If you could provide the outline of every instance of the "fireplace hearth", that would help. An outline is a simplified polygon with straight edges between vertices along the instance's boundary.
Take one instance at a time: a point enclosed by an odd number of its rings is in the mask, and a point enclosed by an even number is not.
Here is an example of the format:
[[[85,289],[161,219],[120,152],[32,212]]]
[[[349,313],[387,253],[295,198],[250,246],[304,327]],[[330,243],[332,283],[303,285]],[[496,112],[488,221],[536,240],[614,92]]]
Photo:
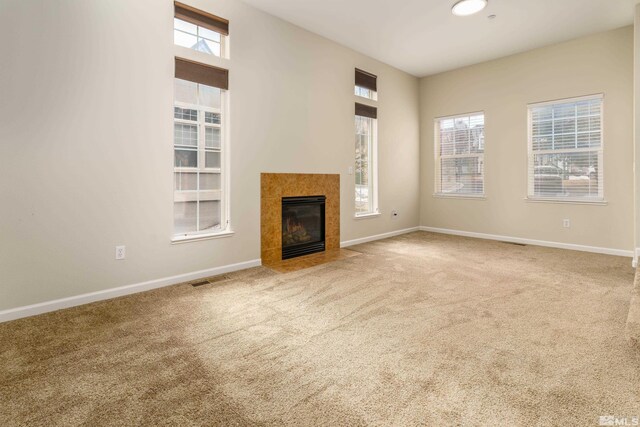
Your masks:
[[[300,197],[282,197],[282,259],[289,259],[294,257],[325,251],[325,196],[302,196]]]

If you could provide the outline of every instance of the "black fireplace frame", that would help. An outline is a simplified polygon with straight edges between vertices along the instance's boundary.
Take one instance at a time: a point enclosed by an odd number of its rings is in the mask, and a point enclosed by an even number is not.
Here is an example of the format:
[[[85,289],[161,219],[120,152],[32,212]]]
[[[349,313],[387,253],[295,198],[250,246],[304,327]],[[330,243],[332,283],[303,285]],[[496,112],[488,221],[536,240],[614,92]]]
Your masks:
[[[286,246],[284,245],[284,241],[282,241],[282,258],[283,260],[305,255],[324,251],[325,249],[326,238],[325,225],[325,214],[326,196],[300,196],[298,197],[282,197],[282,203],[283,213],[285,206],[318,205],[321,207],[320,214],[321,234],[322,238],[322,242],[312,242]]]

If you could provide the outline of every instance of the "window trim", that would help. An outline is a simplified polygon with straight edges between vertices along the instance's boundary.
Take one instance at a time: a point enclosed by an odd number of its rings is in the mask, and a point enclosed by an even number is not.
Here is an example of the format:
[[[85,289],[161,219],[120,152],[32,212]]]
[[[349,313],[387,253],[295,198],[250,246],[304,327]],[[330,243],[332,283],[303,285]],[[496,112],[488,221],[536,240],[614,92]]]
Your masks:
[[[377,75],[368,72],[356,67],[355,69],[354,86],[354,95],[359,98],[366,99],[373,101],[378,101]],[[358,88],[368,91],[369,96],[358,93]]]
[[[531,103],[527,104],[527,142],[526,175],[526,194],[525,201],[532,202],[562,203],[566,204],[583,205],[605,205],[609,203],[605,199],[604,176],[605,169],[604,164],[605,134],[604,117],[605,119],[605,97],[604,93],[597,93],[586,95]],[[532,184],[529,179],[530,175],[530,168],[533,164],[532,158],[533,154],[533,132],[532,109],[552,105],[575,103],[582,101],[594,100],[595,99],[601,100],[600,109],[600,132],[601,136],[600,147],[598,150],[599,197],[586,197],[582,198],[570,197],[536,196],[532,194]],[[536,153],[546,154],[574,152],[590,152],[597,151],[590,148],[572,148],[574,149],[552,150],[538,150]]]
[[[230,131],[229,127],[230,119],[230,93],[229,89],[219,88],[221,92],[221,102],[220,109],[181,102],[176,102],[174,92],[174,100],[171,106],[172,127],[176,123],[198,124],[198,144],[196,148],[199,164],[206,151],[204,139],[206,133],[200,131],[201,125],[203,130],[209,127],[215,127],[220,129],[220,149],[208,150],[220,153],[220,168],[181,168],[175,166],[175,140],[172,139],[171,149],[172,155],[172,212],[175,207],[175,181],[174,173],[179,172],[194,172],[201,171],[205,173],[220,173],[220,190],[212,190],[220,193],[221,211],[221,229],[214,231],[194,231],[186,233],[176,233],[173,224],[171,239],[172,244],[211,239],[221,237],[227,237],[235,235],[231,224],[230,169],[230,146],[229,139]],[[206,123],[204,117],[195,122],[175,118],[173,109],[177,106],[181,108],[188,107],[197,107],[198,113],[213,112],[220,113],[221,117],[220,124]],[[201,190],[185,190],[185,193],[199,192]],[[180,78],[175,76],[173,81]],[[203,146],[200,147],[201,137]]]
[[[210,54],[193,49],[189,47],[179,45],[175,43],[175,34],[173,43],[174,47],[187,50],[191,52],[197,52],[208,57],[223,59],[229,59],[229,43],[228,39],[230,36],[229,25],[229,20],[180,2],[174,0],[174,18],[217,33],[220,35],[220,55]],[[187,34],[190,34],[176,28],[174,20],[173,35],[177,31]],[[195,37],[207,39],[206,37],[200,37],[198,33]]]
[[[355,118],[360,117],[366,118],[372,120],[372,134],[370,140],[370,146],[368,163],[370,164],[370,186],[371,210],[359,213],[356,210],[356,200],[354,196],[354,218],[359,219],[378,217],[380,214],[378,202],[378,127],[377,110],[376,106],[371,108],[376,108],[376,117],[362,116],[363,115],[354,114],[354,135],[356,135]],[[356,180],[355,180],[357,168],[354,167],[354,177],[353,181],[354,185],[354,195],[355,193]]]
[[[483,128],[486,135],[486,115],[484,110],[477,111],[452,115],[435,117],[434,122],[434,188],[433,197],[447,199],[465,199],[486,200],[486,181],[485,177],[486,165],[486,153],[484,147],[482,153],[473,155],[469,154],[453,155],[447,155],[446,158],[482,158],[483,166],[482,183],[483,181],[483,189],[482,193],[471,193],[467,194],[461,193],[443,193],[440,183],[441,173],[441,161],[440,133],[439,122],[443,120],[461,118],[479,115],[483,115]]]

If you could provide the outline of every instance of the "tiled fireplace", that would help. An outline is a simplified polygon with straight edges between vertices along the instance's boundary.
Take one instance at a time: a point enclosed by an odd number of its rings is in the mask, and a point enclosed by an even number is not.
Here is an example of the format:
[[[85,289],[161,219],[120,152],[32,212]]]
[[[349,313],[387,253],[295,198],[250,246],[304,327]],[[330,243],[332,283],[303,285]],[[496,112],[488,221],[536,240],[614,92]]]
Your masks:
[[[339,250],[340,240],[340,194],[338,174],[292,174],[262,173],[261,178],[261,258],[264,265],[275,265],[283,260],[316,252]]]

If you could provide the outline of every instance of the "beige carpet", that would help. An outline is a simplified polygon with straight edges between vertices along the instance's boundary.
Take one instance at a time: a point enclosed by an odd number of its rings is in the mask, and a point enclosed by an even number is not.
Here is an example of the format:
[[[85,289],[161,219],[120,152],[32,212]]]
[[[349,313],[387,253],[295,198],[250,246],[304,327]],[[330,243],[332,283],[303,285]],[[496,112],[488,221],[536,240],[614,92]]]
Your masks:
[[[629,315],[628,313],[626,328],[628,338],[633,346],[640,352],[640,269],[638,269],[635,276],[634,285],[630,302]]]
[[[182,285],[0,325],[0,426],[29,425],[295,425],[299,426],[374,425],[496,425],[525,426],[544,425],[597,426],[601,415],[640,416],[640,357],[625,340],[625,326],[633,280],[630,259],[417,232],[352,248],[364,254],[284,275],[260,267],[232,275],[229,279],[198,287]]]

